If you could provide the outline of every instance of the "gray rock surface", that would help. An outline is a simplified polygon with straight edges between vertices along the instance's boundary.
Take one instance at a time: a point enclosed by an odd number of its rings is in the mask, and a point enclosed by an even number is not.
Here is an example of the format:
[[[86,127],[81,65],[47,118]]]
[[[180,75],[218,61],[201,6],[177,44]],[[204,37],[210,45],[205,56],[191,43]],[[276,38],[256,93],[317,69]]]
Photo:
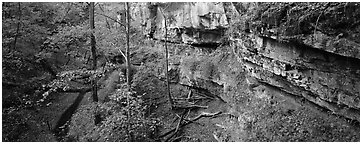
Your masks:
[[[338,115],[359,121],[359,104],[360,100],[359,91],[359,68],[359,20],[359,3],[204,3],[198,2],[196,3],[138,3],[135,7],[138,11],[146,33],[157,39],[163,39],[165,32],[164,19],[167,18],[168,40],[174,42],[193,44],[212,44],[224,42],[223,38],[227,37],[233,53],[240,64],[253,78],[247,78],[252,81],[254,77],[259,81],[276,87],[291,94],[302,97],[309,101],[327,109]],[[227,78],[223,72],[220,63],[214,61],[212,56],[196,56],[190,60],[185,59],[181,64],[187,64],[180,67],[180,83],[194,85],[208,89],[210,84],[227,87],[226,86],[236,82]],[[192,65],[196,66],[199,64],[205,64],[199,67],[192,68]],[[252,88],[257,82],[249,82]],[[207,60],[211,63],[201,62]]]

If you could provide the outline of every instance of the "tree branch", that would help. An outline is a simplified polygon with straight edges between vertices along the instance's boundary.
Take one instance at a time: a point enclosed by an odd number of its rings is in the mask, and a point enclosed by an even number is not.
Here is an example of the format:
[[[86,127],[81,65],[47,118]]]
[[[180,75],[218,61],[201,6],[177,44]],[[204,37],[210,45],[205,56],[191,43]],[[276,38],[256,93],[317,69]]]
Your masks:
[[[127,57],[124,52],[120,49],[119,50],[119,51],[122,55],[126,61],[127,62],[128,61]]]
[[[186,109],[185,108],[180,118],[179,123],[178,123],[174,133],[169,137],[165,140],[166,142],[170,140],[174,135],[176,135],[182,122],[182,119],[183,121],[186,113]]]
[[[111,17],[104,14],[99,13],[95,12],[95,14],[98,14],[108,18],[113,21],[121,25],[121,26],[126,27],[125,25],[121,23],[117,20]]]
[[[105,20],[106,20],[106,25],[108,29],[111,29],[110,25],[107,19],[107,16]],[[104,14],[104,11],[100,4],[98,5],[100,9]],[[98,4],[98,3],[97,2],[97,4]]]

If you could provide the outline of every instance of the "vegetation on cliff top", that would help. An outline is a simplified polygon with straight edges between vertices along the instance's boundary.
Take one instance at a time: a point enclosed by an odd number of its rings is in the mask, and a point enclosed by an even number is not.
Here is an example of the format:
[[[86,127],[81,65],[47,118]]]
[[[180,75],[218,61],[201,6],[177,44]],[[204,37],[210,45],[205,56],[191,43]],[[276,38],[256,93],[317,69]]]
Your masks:
[[[309,3],[294,2],[282,3],[280,2],[264,3],[248,4],[237,3],[235,5],[239,13],[246,16],[245,21],[247,21],[239,24],[244,25],[245,29],[250,29],[259,33],[283,36],[291,38],[300,38],[306,35],[312,34],[319,31],[330,36],[338,36],[343,37],[355,42],[359,43],[360,37],[359,30],[360,12],[359,8],[361,4],[354,2],[341,3],[333,2],[307,2]]]

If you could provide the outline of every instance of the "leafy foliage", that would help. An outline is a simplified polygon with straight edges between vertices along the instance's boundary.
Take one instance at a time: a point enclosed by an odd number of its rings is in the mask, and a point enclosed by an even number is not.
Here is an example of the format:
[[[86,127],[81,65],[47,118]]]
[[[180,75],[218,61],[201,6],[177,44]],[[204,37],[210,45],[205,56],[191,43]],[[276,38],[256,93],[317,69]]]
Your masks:
[[[99,62],[103,66],[94,71],[88,70],[91,57],[89,47],[89,36],[92,31],[89,30],[87,22],[88,18],[88,5],[85,3],[3,3],[3,56],[3,80],[6,81],[5,85],[8,90],[4,90],[3,97],[3,107],[6,107],[4,119],[11,121],[12,111],[22,111],[22,108],[38,108],[44,103],[48,103],[55,92],[64,92],[75,90],[84,90],[92,79],[104,77],[105,73],[111,69],[115,69],[115,65],[110,63],[109,57],[116,56],[120,56],[120,51],[124,51],[124,45],[125,31],[124,27],[114,26],[115,22],[108,18],[118,19],[116,11],[122,11],[122,4],[118,3],[98,3],[96,8],[95,27],[94,33],[97,41],[97,57],[100,57]],[[124,99],[119,97],[127,95],[136,95],[133,93],[122,93],[118,90],[118,96],[116,93],[112,102],[98,105],[104,105],[103,108],[90,106],[91,110],[97,111],[97,115],[104,112],[106,110],[113,111],[116,115],[107,115],[107,122],[112,124],[97,127],[97,131],[103,131],[103,135],[114,135],[105,132],[116,127],[122,128],[122,121],[118,122],[117,119],[122,119],[124,114],[117,110],[121,106]],[[144,108],[139,97],[134,97],[127,109],[133,111],[132,120],[132,128],[135,139],[144,139],[150,134],[144,133],[151,129],[145,125],[154,125],[155,121],[150,119],[146,119],[142,113]],[[143,43],[140,39],[142,37],[137,29],[131,27],[131,52],[138,49],[138,44]],[[6,132],[12,132],[11,128],[15,128],[14,132],[18,132],[22,124],[15,121],[7,123]],[[19,137],[8,135],[3,135],[7,141],[15,141]],[[113,141],[121,141],[122,138],[113,137]],[[118,21],[118,23],[124,23],[124,21]]]
[[[151,137],[156,131],[157,126],[160,124],[158,119],[148,118],[145,117],[145,109],[146,107],[142,105],[142,96],[135,95],[135,92],[127,90],[127,86],[124,82],[124,79],[121,75],[121,80],[123,83],[116,91],[116,92],[108,97],[112,100],[111,101],[104,103],[89,104],[79,109],[79,110],[73,117],[70,126],[69,138],[73,140],[80,141],[131,141],[128,136],[131,135],[134,141],[152,141]],[[130,123],[131,132],[127,131],[128,120],[127,116],[127,112],[131,112]],[[102,122],[97,124],[92,120],[97,116],[101,117]],[[130,98],[130,103],[129,106],[126,102],[126,98],[128,95]]]
[[[49,32],[53,28],[52,25],[51,20],[54,15],[52,8],[52,6],[47,3],[4,3],[2,12],[3,14],[2,36],[3,38],[2,45],[3,55],[2,53],[3,61],[3,71],[5,80],[14,81],[23,80],[21,79],[27,77],[26,73],[35,75],[30,75],[30,77],[37,76],[36,69],[31,61],[35,61],[33,56],[39,50],[42,43],[45,39]],[[14,75],[13,71],[19,74],[18,78],[14,78],[10,75]],[[13,69],[15,65],[17,69]],[[25,75],[21,75],[22,72]]]
[[[81,24],[85,21],[88,20],[88,6],[86,3],[80,2],[75,2],[71,3],[67,2],[68,3],[53,3],[53,5],[57,8],[56,11],[57,14],[55,18],[55,23],[58,23],[63,25],[71,26],[75,26]]]
[[[3,50],[2,57],[3,82],[9,83],[6,85],[8,92],[4,95],[5,105],[10,106],[23,106],[23,104],[28,104],[30,100],[34,103],[39,100],[39,91],[43,90],[42,86],[55,78],[57,72],[66,69],[62,66],[67,64],[70,59],[66,59],[63,57],[67,54],[59,50],[59,45],[55,44],[51,45],[49,38],[60,30],[66,25],[59,21],[59,17],[66,18],[70,17],[74,18],[79,16],[78,14],[65,12],[60,8],[70,4],[68,3],[3,3],[3,12],[2,22]],[[78,19],[77,23],[82,23],[82,19]],[[73,7],[73,9],[81,10],[81,8]],[[74,22],[67,24],[76,24],[75,20]],[[10,102],[15,101],[16,103]]]

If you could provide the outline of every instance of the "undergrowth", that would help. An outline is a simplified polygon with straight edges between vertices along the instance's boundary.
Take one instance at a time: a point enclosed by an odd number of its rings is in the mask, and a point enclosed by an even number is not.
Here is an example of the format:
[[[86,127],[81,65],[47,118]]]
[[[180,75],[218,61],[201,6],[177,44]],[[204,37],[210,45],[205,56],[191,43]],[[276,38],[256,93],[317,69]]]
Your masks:
[[[143,105],[142,95],[138,95],[132,90],[128,92],[127,87],[123,77],[121,76],[120,80],[122,83],[118,88],[113,94],[109,96],[110,101],[105,103],[94,103],[87,105],[81,107],[78,111],[73,117],[70,123],[70,129],[68,135],[68,141],[101,141],[116,142],[139,141],[155,141],[154,138],[157,128],[160,123],[157,118],[149,118],[145,116],[146,105]],[[128,95],[130,102],[127,106],[126,98]],[[127,112],[130,112],[130,118],[127,117]],[[130,127],[130,131],[127,130],[127,125],[131,126]],[[97,117],[100,119],[100,122],[94,119]]]

